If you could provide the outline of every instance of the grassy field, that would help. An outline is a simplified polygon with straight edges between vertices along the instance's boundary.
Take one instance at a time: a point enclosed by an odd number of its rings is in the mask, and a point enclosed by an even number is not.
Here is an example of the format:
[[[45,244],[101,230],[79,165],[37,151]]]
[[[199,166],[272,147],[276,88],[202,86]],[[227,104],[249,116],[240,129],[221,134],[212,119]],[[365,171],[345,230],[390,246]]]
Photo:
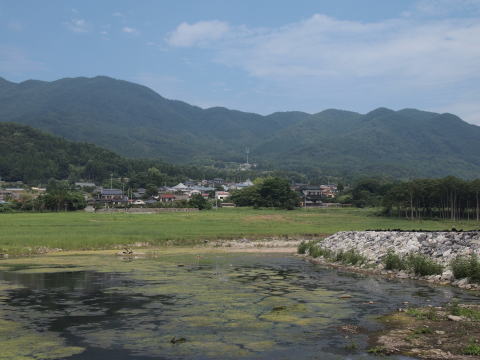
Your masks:
[[[372,210],[358,209],[330,209],[285,211],[277,210],[221,209],[191,213],[135,214],[94,214],[81,212],[71,213],[28,213],[0,214],[0,253],[23,254],[39,252],[39,248],[60,248],[66,250],[106,249],[125,244],[140,242],[155,246],[159,246],[167,244],[190,245],[206,239],[257,238],[272,236],[318,235],[326,235],[345,230],[385,229],[389,228],[442,230],[454,227],[458,229],[479,229],[480,224],[473,221],[452,222],[448,221],[412,221],[403,219],[387,218],[375,216]]]

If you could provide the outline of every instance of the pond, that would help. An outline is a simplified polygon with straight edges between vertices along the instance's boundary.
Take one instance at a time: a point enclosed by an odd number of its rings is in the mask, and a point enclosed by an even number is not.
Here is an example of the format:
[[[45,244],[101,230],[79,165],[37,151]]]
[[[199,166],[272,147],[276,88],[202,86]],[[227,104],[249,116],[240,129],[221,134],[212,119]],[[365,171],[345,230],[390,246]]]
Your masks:
[[[375,357],[368,354],[368,332],[382,328],[375,318],[409,304],[421,306],[443,304],[455,297],[465,302],[479,301],[476,296],[448,287],[437,287],[408,280],[391,280],[348,273],[311,264],[293,255],[269,253],[229,253],[213,250],[177,249],[149,251],[143,259],[124,258],[105,253],[62,255],[4,260],[0,262],[0,359],[73,359],[293,359],[367,359]],[[352,334],[341,329],[346,325],[358,327],[362,330]]]

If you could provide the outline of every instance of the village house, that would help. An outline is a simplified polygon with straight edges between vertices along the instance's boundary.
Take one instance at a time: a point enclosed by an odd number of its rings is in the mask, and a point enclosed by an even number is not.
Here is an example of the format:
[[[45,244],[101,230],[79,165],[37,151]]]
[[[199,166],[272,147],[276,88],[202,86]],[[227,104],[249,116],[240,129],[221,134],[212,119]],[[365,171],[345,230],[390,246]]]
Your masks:
[[[96,187],[96,185],[94,183],[90,182],[75,182],[75,187],[80,189],[89,188],[95,189]]]
[[[28,189],[22,188],[12,188],[0,189],[0,200],[7,201],[17,201],[23,198],[35,199],[42,194],[47,190],[44,188],[33,187]]]
[[[303,206],[308,207],[313,207],[324,206],[323,200],[328,199],[335,198],[337,190],[336,185],[305,185],[298,188],[298,189],[301,194]]]
[[[96,199],[96,203],[104,204],[106,207],[111,206],[126,205],[128,202],[128,196],[124,195],[122,190],[118,189],[102,189],[97,195]]]
[[[227,190],[241,190],[243,189],[254,185],[252,181],[249,179],[248,179],[244,182],[228,184],[226,186]]]
[[[171,203],[175,201],[176,201],[176,196],[173,194],[161,194],[159,200],[160,202],[165,203]]]
[[[226,199],[230,197],[230,193],[229,192],[221,191],[216,191],[215,194],[215,199],[220,201],[224,201]]]
[[[19,200],[21,196],[21,195],[26,193],[26,190],[22,188],[7,188],[3,190],[0,190],[0,198],[4,200]]]

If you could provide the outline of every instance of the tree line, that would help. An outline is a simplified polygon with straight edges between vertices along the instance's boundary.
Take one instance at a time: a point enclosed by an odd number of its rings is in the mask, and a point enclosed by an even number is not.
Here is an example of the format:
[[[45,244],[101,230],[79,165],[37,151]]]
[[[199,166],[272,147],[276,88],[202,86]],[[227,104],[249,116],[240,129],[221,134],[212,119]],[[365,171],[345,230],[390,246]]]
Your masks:
[[[455,220],[464,219],[468,220],[473,219],[480,221],[480,179],[468,181],[453,177],[448,177],[440,179],[418,179],[397,184],[390,189],[386,194],[383,200],[384,212],[389,215],[412,218],[438,218]]]
[[[349,190],[348,194],[342,195],[355,206],[359,207],[374,206],[382,206],[382,215],[401,217],[413,219],[434,218],[457,220],[463,219],[480,221],[480,179],[470,180],[465,180],[452,176],[438,179],[417,179],[406,181],[387,181],[379,179],[367,179],[359,182]]]

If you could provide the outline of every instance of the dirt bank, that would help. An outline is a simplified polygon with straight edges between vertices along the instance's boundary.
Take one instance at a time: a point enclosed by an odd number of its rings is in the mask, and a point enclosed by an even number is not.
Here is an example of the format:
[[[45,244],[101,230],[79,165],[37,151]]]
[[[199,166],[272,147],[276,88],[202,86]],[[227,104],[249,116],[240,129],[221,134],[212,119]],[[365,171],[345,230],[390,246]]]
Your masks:
[[[371,346],[369,352],[381,355],[400,354],[417,357],[423,359],[450,359],[455,360],[480,359],[480,305],[467,305],[451,304],[444,307],[432,307],[400,309],[397,313],[381,317],[380,321],[386,325],[386,329],[371,335],[370,340]]]

